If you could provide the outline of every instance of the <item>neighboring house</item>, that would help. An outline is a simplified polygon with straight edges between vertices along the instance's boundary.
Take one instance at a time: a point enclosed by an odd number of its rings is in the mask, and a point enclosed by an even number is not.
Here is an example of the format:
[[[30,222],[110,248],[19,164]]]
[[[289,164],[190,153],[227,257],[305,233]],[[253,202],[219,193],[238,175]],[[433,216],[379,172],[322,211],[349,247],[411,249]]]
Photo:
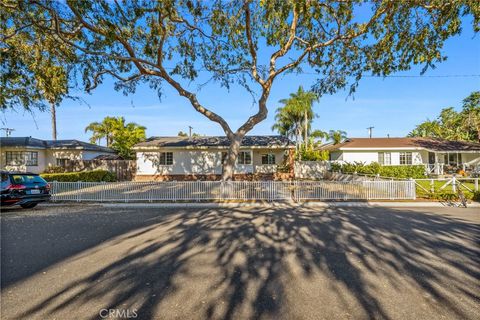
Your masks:
[[[215,137],[153,137],[134,146],[137,157],[137,168],[136,181],[161,180],[218,180],[222,173],[223,161],[227,155],[229,140],[223,136]],[[281,136],[244,136],[234,171],[236,179],[245,179],[255,174],[269,176],[276,179],[278,165],[288,163],[293,170],[293,157],[294,145],[288,138]]]
[[[439,140],[427,138],[350,138],[336,145],[332,144],[323,145],[321,149],[330,151],[330,160],[340,162],[360,162],[369,163],[376,162],[382,165],[425,165],[429,174],[443,174],[445,170],[450,171],[458,168],[465,169],[477,169],[480,164],[480,143],[457,141]]]
[[[109,148],[76,140],[42,140],[30,137],[0,137],[1,169],[37,173],[43,173],[48,167],[55,166],[64,166],[66,160],[90,160],[102,155],[115,155],[115,151]]]

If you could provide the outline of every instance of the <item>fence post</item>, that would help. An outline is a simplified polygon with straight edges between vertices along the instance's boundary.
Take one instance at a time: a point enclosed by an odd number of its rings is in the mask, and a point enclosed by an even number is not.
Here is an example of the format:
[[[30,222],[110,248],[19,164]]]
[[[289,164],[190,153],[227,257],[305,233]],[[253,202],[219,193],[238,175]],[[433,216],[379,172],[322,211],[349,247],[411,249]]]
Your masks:
[[[452,192],[455,193],[457,192],[457,187],[456,185],[457,181],[456,183],[456,178],[455,174],[453,174],[452,181]]]
[[[101,196],[101,197],[100,201],[103,202],[104,202],[105,196],[106,182],[104,181],[102,181]]]
[[[435,193],[434,180],[435,179],[431,179],[430,182],[430,187],[431,187],[430,189],[431,193]]]
[[[409,187],[412,195],[412,199],[415,200],[416,200],[416,189],[415,180],[413,178],[409,178],[410,183]]]
[[[477,178],[479,177],[475,178],[474,183],[474,190],[477,191],[479,190],[479,185],[478,181],[479,183],[479,178]]]
[[[81,182],[79,181],[76,182],[77,186],[76,188],[77,190],[77,202],[80,202],[81,200],[81,191],[80,193]]]

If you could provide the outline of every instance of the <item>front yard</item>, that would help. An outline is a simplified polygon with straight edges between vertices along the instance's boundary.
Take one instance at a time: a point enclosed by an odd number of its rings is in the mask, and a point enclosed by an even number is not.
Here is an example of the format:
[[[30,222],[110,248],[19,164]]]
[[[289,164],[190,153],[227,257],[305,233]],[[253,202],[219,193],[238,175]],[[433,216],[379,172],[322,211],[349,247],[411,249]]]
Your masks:
[[[441,189],[448,181],[446,180],[433,180],[433,196],[431,192],[432,188],[432,182],[429,180],[418,180],[415,182],[421,186],[416,185],[416,193],[418,198],[435,198],[442,199],[442,196],[446,197],[454,195],[453,188],[451,183]],[[473,199],[475,194],[475,186],[474,179],[466,180],[457,181],[457,191],[459,187],[463,192],[467,199]],[[468,189],[473,190],[469,191]],[[429,192],[425,191],[428,190]]]

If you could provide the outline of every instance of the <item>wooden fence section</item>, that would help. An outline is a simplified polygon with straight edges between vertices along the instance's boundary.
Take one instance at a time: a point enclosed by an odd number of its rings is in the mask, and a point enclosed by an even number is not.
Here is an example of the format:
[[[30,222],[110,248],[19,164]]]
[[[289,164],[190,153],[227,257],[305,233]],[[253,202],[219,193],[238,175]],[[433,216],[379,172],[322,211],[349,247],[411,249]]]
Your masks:
[[[352,182],[320,181],[305,182],[301,181],[233,181],[229,182],[215,181],[182,181],[160,182],[117,182],[113,183],[91,182],[51,182],[52,200],[57,201],[76,201],[113,202],[190,201],[218,201],[227,200],[250,201],[254,200],[263,201],[269,201],[292,200],[296,201],[315,200],[363,200],[386,199],[390,200],[407,199],[415,199],[415,181],[356,181]]]
[[[90,170],[106,170],[115,174],[116,174],[118,181],[131,181],[135,177],[136,171],[136,160],[99,160],[66,160],[64,165],[65,171],[70,172],[76,172]]]

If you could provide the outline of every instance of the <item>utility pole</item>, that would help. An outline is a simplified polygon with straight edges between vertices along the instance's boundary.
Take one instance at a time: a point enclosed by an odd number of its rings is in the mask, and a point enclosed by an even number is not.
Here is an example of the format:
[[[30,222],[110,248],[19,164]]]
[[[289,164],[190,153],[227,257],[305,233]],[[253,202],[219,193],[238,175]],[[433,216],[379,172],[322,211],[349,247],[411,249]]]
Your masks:
[[[369,138],[372,138],[372,131],[374,130],[371,130],[375,127],[371,126],[369,127],[367,127],[368,132],[369,134]]]
[[[193,127],[191,126],[189,126],[189,137],[192,137],[192,131]]]
[[[6,137],[9,137],[14,130],[15,132],[15,129],[11,128],[0,128],[0,130],[1,130],[5,131],[6,135]]]

